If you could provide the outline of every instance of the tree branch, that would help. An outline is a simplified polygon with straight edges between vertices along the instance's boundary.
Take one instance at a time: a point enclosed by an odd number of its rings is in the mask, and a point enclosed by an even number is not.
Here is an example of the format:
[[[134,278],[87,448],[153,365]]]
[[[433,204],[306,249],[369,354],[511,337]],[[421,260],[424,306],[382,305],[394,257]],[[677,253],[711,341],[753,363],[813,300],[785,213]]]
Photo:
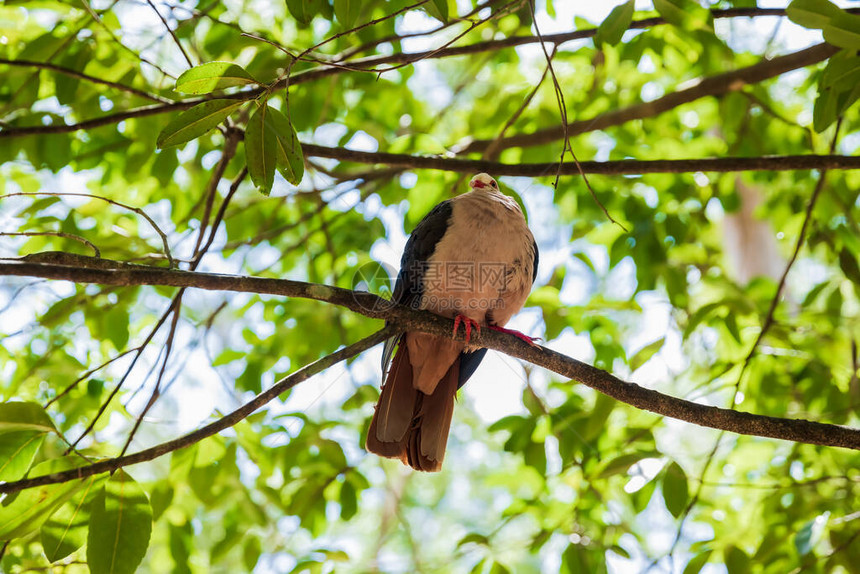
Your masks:
[[[735,157],[670,160],[621,160],[604,162],[590,161],[579,162],[583,172],[589,174],[612,175],[662,173],[761,171],[785,171],[815,169],[860,169],[860,157],[836,155],[792,155],[786,156]],[[553,175],[559,168],[558,163],[536,163],[508,164],[490,161],[360,151],[302,143],[302,149],[306,156],[330,158],[364,164],[383,164],[388,166],[412,169],[428,169],[469,173],[486,172],[498,176],[514,176],[537,177]],[[561,165],[560,175],[580,175],[579,169],[574,164]]]
[[[824,61],[837,52],[839,49],[824,42],[800,51],[762,61],[748,67],[701,79],[693,86],[670,93],[654,100],[611,111],[589,119],[578,120],[567,124],[567,135],[571,137],[585,133],[623,124],[632,120],[653,117],[686,103],[709,96],[717,96],[743,89],[746,85],[758,83],[793,70],[809,66]],[[563,126],[554,126],[530,133],[511,136],[496,144],[497,151],[514,147],[523,147],[539,145],[552,142],[565,137]],[[494,144],[494,140],[474,140],[457,152],[462,153],[481,152]]]
[[[76,70],[48,62],[25,60],[12,60],[4,58],[0,58],[0,65],[6,65],[20,67],[31,67],[39,69],[45,69],[74,78],[114,88],[118,90],[132,94],[145,99],[165,104],[169,104],[173,102],[166,98],[123,84],[92,76]]]
[[[398,331],[419,331],[445,337],[450,336],[452,322],[448,319],[426,312],[395,305],[372,294],[329,286],[281,279],[176,271],[153,267],[124,264],[73,254],[38,254],[10,262],[0,262],[0,275],[11,275],[123,286],[140,285],[157,285],[264,294],[311,299],[341,306],[368,317],[387,320],[396,325]],[[743,434],[860,450],[860,429],[796,419],[788,419],[753,414],[703,405],[671,396],[621,380],[604,371],[543,347],[532,347],[512,336],[486,330],[472,340],[477,344],[506,353],[580,382],[611,397],[635,407],[702,426]],[[61,264],[36,262],[48,259],[66,262]]]
[[[0,484],[0,494],[16,492],[25,489],[50,484],[65,482],[115,470],[122,467],[155,459],[163,455],[196,443],[236,424],[287,390],[341,361],[348,359],[374,346],[394,334],[394,326],[388,326],[365,338],[316,361],[285,377],[244,405],[220,419],[186,435],[130,455],[105,460],[89,465],[62,472],[19,480]]]
[[[656,100],[607,113],[592,119],[576,121],[568,125],[568,134],[572,136],[646,117],[651,117],[671,108],[708,95],[717,95],[742,88],[746,84],[756,83],[795,69],[821,62],[835,53],[838,49],[823,43],[807,49],[761,62],[749,67],[704,79],[696,86],[670,94]],[[72,124],[66,124],[8,127],[0,130],[0,139],[50,133],[70,133],[118,123],[124,120],[184,110],[209,99],[231,99],[248,100],[258,97],[266,88],[261,87],[229,95],[210,96],[127,110]],[[471,45],[412,53],[399,53],[386,56],[349,61],[350,65],[375,65],[387,63],[406,63],[419,60],[477,53],[539,42],[536,36],[522,36],[476,43]],[[500,149],[551,142],[563,137],[563,130],[558,126],[528,134],[523,134],[507,138],[499,143]],[[296,85],[348,71],[343,62],[337,62],[338,67],[330,66],[299,72],[289,78],[289,85]],[[556,44],[571,40],[591,37],[596,33],[596,29],[578,31],[544,36],[545,41]],[[474,140],[459,153],[482,152],[493,140]],[[630,29],[663,23],[662,18],[652,18],[632,23]],[[284,89],[287,85],[286,78],[276,83],[271,89]]]

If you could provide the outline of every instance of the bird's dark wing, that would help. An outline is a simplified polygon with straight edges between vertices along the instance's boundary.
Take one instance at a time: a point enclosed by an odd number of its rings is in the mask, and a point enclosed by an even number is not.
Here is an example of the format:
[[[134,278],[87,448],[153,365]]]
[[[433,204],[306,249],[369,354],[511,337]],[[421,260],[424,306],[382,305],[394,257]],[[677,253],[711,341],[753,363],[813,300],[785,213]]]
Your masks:
[[[419,222],[407,241],[401,261],[401,267],[394,289],[393,300],[400,304],[409,305],[418,300],[423,292],[423,277],[426,270],[426,262],[433,254],[437,244],[447,231],[452,213],[452,206],[449,199],[440,203]]]
[[[538,247],[536,241],[533,241],[534,257],[532,282],[533,284],[537,277],[539,258],[539,252]]]
[[[444,235],[448,228],[452,212],[452,206],[449,199],[438,204],[420,221],[411,234],[406,244],[401,260],[401,266],[392,295],[392,300],[399,304],[410,306],[417,305],[423,292],[423,277],[426,270],[426,263],[435,251],[436,245]],[[384,374],[400,337],[394,337],[385,342],[383,351],[382,362],[382,369]]]
[[[464,352],[460,354],[460,365],[459,372],[458,389],[462,387],[475,372],[489,349],[483,348],[470,353]]]

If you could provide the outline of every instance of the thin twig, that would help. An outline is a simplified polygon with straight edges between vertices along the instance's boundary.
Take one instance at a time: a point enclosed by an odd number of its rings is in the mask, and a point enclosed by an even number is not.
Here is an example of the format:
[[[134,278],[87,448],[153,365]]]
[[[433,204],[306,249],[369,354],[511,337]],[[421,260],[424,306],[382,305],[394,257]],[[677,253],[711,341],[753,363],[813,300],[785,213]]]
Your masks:
[[[570,141],[568,115],[563,91],[554,70],[552,63],[552,58],[547,50],[539,29],[535,12],[534,0],[529,0],[529,4],[532,14],[533,25],[541,47],[545,57],[552,81],[562,124],[563,143],[553,187],[557,190],[563,167],[565,152],[569,151],[576,167],[594,201],[601,209],[610,222],[620,227],[624,232],[628,231],[625,226],[612,217],[607,209],[597,196],[588,179],[574,151]]]
[[[173,315],[164,350],[164,356],[155,386],[146,405],[142,411],[137,417],[124,445],[120,452],[120,458],[124,455],[131,444],[136,433],[145,416],[160,396],[162,379],[167,367],[172,349],[181,309],[181,296],[184,292],[183,289],[177,297],[178,302],[174,306]]]
[[[0,236],[54,236],[73,240],[83,244],[92,249],[95,257],[100,258],[101,256],[101,252],[97,246],[85,238],[81,236],[69,233],[56,231],[41,231],[37,232],[0,232]]]
[[[225,141],[221,156],[209,181],[205,194],[206,202],[195,246],[193,252],[192,259],[197,258],[201,253],[200,248],[206,233],[215,197],[217,193],[217,188],[229,163],[235,155],[238,143],[242,138],[242,133],[235,129],[228,129],[225,137]]]
[[[159,71],[164,76],[176,79],[174,76],[163,69],[157,64],[142,56],[129,47],[124,44],[104,22],[99,15],[90,5],[88,0],[79,0],[84,8],[95,22],[99,24],[113,41],[139,61],[148,65]],[[117,3],[116,1],[110,6],[112,7]]]
[[[44,196],[42,195],[61,197],[85,197],[93,199],[97,199],[136,213],[145,219],[161,238],[165,255],[171,268],[176,267],[169,247],[169,243],[166,235],[155,222],[143,209],[131,206],[99,195],[73,192],[40,192],[15,192],[3,195],[0,195],[0,200],[11,197],[22,196]]]
[[[107,472],[111,472],[123,467],[151,460],[196,443],[236,424],[278,396],[314,375],[344,360],[351,358],[383,341],[392,335],[395,330],[393,326],[388,326],[373,334],[314,362],[285,377],[244,405],[214,422],[184,436],[133,454],[105,460],[63,472],[29,478],[23,480],[0,483],[0,493],[8,494],[32,487],[71,481]]]
[[[165,312],[149,333],[142,343],[134,350],[135,354],[134,358],[117,384],[106,399],[101,404],[95,416],[90,422],[84,430],[70,446],[66,453],[77,446],[83,438],[87,436],[93,429],[100,418],[104,413],[109,405],[121,389],[148,345],[154,337],[174,308],[179,302],[178,297],[174,297],[170,304]]]
[[[74,78],[114,88],[158,103],[169,104],[174,101],[124,84],[89,75],[82,72],[47,62],[27,60],[12,60],[4,58],[0,58],[0,64],[21,67],[30,67],[49,70]]]
[[[49,408],[52,404],[62,398],[77,386],[81,382],[87,379],[95,373],[132,352],[135,352],[138,348],[126,350],[97,366],[89,370],[67,386],[59,393],[54,397],[46,402],[44,406],[45,409]]]
[[[198,256],[198,260],[208,251],[212,244],[219,226],[224,218],[227,207],[230,201],[238,189],[239,186],[248,174],[248,170],[246,166],[237,176],[233,181],[229,190],[217,213],[211,229],[209,236],[205,245]]]
[[[193,62],[181,44],[173,29],[171,29],[166,19],[161,14],[151,0],[146,0],[147,4],[151,7],[163,24],[165,28],[182,54],[189,66],[190,67],[195,67]]]

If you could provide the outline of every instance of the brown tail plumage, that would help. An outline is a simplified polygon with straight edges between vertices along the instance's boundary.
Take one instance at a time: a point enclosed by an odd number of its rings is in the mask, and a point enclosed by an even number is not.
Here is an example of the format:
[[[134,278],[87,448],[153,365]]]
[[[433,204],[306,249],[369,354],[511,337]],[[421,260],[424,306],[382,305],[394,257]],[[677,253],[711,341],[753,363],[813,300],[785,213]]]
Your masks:
[[[444,457],[453,410],[459,375],[459,359],[455,360],[436,387],[433,394],[427,395],[413,387],[413,370],[406,343],[402,340],[393,359],[371,422],[366,442],[367,450],[381,456],[400,459],[415,469],[423,471],[439,471]]]

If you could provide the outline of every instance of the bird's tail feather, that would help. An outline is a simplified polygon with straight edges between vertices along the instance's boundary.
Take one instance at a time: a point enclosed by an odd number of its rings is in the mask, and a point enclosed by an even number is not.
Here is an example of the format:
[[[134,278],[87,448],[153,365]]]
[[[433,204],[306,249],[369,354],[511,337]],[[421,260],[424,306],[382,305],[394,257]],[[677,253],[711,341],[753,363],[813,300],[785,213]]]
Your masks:
[[[414,388],[412,367],[407,346],[401,341],[392,362],[370,425],[366,442],[367,450],[381,456],[398,458],[418,471],[439,471],[444,457],[453,410],[459,375],[459,359],[455,360],[431,394],[427,395]]]
[[[408,435],[407,463],[417,470],[428,471],[439,471],[443,462],[453,413],[455,395],[457,390],[459,374],[459,359],[456,359],[430,396],[421,393],[412,426]]]
[[[405,446],[404,440],[412,423],[414,408],[419,392],[413,387],[412,372],[407,345],[401,341],[393,358],[370,425],[366,442],[367,450],[386,457],[402,458]]]

